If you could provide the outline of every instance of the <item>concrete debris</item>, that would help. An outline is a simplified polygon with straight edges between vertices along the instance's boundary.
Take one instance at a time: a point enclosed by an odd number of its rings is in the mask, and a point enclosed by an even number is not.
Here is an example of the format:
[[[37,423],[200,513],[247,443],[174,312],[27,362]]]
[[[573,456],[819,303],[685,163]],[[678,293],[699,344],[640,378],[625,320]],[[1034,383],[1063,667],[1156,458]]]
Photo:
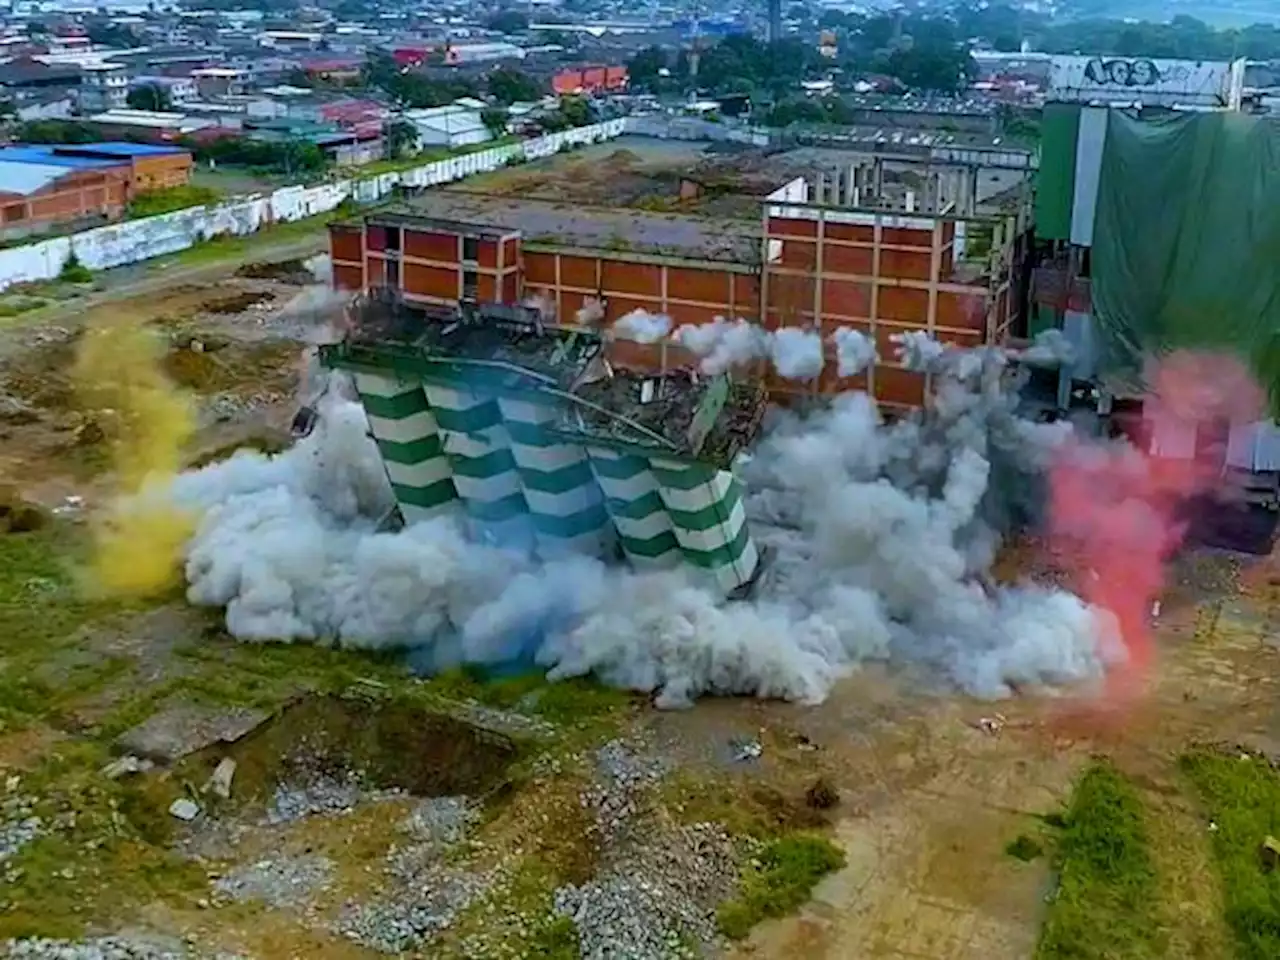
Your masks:
[[[239,902],[256,901],[275,908],[302,906],[330,883],[334,866],[328,858],[318,855],[305,855],[295,857],[283,856],[272,859],[265,859],[233,871],[214,882],[214,889],[220,895]]]
[[[991,717],[984,717],[980,718],[973,724],[975,728],[989,735],[996,735],[1000,733],[1006,724],[1006,720],[1004,716],[1000,714],[996,714]]]
[[[174,817],[185,822],[191,822],[197,819],[202,812],[200,806],[192,800],[186,797],[175,799],[169,808],[169,813]]]
[[[264,723],[270,717],[266,711],[237,707],[215,707],[174,699],[147,720],[123,734],[118,742],[127,752],[167,764],[214,744],[234,742]]]
[[[101,773],[106,779],[116,780],[125,776],[139,774],[147,772],[154,768],[154,763],[150,760],[129,754],[116,759],[102,768]]]
[[[184,951],[173,950],[123,937],[102,937],[83,941],[56,940],[49,938],[31,938],[5,941],[2,945],[5,956],[22,960],[182,960],[189,955]]]
[[[220,798],[225,800],[230,798],[232,783],[237,767],[236,761],[230,757],[224,757],[215,768],[206,785],[205,790],[213,793]]]
[[[1273,872],[1280,863],[1280,842],[1268,834],[1260,846],[1259,852],[1263,868],[1267,872]]]
[[[734,759],[737,762],[744,763],[751,762],[760,758],[763,752],[763,747],[759,741],[751,740],[733,743]]]

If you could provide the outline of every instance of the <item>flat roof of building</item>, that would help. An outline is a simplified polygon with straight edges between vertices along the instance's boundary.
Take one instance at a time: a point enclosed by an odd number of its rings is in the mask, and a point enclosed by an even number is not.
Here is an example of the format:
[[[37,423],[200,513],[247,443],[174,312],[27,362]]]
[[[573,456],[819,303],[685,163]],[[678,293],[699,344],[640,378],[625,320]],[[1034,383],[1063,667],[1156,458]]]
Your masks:
[[[120,166],[126,162],[127,158],[116,159],[78,155],[68,155],[54,152],[58,145],[22,145],[0,148],[0,160],[10,164],[27,164],[39,166],[78,169],[100,169]]]
[[[58,165],[47,165],[28,162],[17,162],[8,160],[0,153],[0,195],[9,194],[28,196],[56,181],[70,172],[66,166]]]
[[[403,215],[475,224],[501,225],[520,232],[524,242],[639,252],[677,257],[747,263],[759,261],[762,241],[759,222],[656,213],[620,208],[611,209],[432,190],[409,201],[398,212]]]

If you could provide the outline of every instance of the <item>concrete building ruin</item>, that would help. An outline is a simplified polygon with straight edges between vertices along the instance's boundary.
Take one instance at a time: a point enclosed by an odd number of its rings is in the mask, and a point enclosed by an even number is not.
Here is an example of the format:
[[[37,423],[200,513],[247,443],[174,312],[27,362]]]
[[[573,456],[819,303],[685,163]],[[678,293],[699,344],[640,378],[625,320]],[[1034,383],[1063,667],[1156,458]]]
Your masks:
[[[597,333],[545,323],[537,309],[493,303],[450,307],[417,305],[385,291],[356,299],[344,341],[321,348],[322,364],[352,373],[404,520],[410,523],[460,509],[483,540],[554,558],[573,552],[624,560],[638,569],[685,564],[727,594],[746,588],[758,573],[761,557],[747,527],[740,483],[728,469],[735,456],[756,437],[766,404],[759,381],[731,382],[728,376],[703,377],[685,370],[642,372],[612,365]]]
[[[593,327],[602,331],[636,308],[670,316],[674,325],[707,323],[719,317],[750,320],[769,330],[795,326],[828,336],[838,328],[856,328],[877,343],[882,361],[860,377],[839,379],[834,361],[813,381],[786,380],[761,370],[769,394],[777,400],[864,388],[889,408],[911,408],[923,402],[924,377],[895,363],[891,336],[917,329],[961,346],[995,343],[1022,332],[1024,279],[1021,270],[1030,222],[1030,193],[1025,171],[1009,175],[1009,187],[996,197],[974,164],[940,162],[921,165],[866,158],[775,179],[773,189],[753,198],[758,218],[688,215],[683,179],[673,183],[671,206],[658,210],[547,203],[541,200],[444,190],[427,192],[398,207],[330,226],[335,285],[355,292],[391,287],[409,304],[448,308],[463,303],[549,302],[561,324],[570,324],[592,303],[600,305]],[[724,177],[701,193],[725,192]]]

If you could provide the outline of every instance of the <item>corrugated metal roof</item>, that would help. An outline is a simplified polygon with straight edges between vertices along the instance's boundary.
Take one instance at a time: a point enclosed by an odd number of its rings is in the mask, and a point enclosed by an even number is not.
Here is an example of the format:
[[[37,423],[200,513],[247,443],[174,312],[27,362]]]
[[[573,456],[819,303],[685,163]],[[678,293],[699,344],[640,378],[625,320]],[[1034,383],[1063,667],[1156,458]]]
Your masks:
[[[20,146],[0,148],[0,160],[12,164],[31,164],[74,169],[98,169],[121,166],[123,159],[115,159],[67,156],[54,154],[52,145],[23,145]]]
[[[44,165],[28,162],[10,162],[0,159],[0,194],[8,193],[29,196],[68,174],[67,168],[62,166]]]
[[[85,151],[123,157],[134,157],[168,155],[185,152],[180,148],[150,144],[143,144],[127,142],[109,141],[78,145],[71,145],[65,149],[80,151]]]

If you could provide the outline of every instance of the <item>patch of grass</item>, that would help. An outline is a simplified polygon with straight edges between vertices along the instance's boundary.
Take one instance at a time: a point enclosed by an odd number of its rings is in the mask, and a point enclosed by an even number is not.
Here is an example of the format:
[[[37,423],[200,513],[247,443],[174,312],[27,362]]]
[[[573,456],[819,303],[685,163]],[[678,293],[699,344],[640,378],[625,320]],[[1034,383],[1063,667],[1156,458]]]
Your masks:
[[[541,672],[527,673],[506,677],[489,678],[478,668],[469,666],[448,671],[428,680],[425,685],[428,692],[446,699],[473,700],[498,709],[516,710],[545,719],[559,725],[588,725],[617,713],[631,702],[631,696],[624,691],[604,686],[590,679],[574,678],[550,683]]]
[[[722,933],[733,940],[746,937],[755,925],[765,919],[783,916],[797,909],[807,901],[814,886],[827,874],[844,866],[845,860],[843,852],[824,837],[802,832],[782,837],[765,847],[754,861],[760,865],[748,872],[742,882],[738,896],[724,902],[717,911],[717,922]]]
[[[135,196],[128,205],[128,217],[138,219],[189,208],[206,206],[217,202],[222,195],[210,187],[187,184],[180,186],[143,192]]]
[[[1268,836],[1280,837],[1280,776],[1264,759],[1199,750],[1182,758],[1179,765],[1197,789],[1204,810],[1217,827],[1212,834],[1212,849],[1223,887],[1225,918],[1236,942],[1237,956],[1245,960],[1272,960],[1280,955],[1280,870],[1268,869],[1261,858],[1261,846]]]
[[[93,278],[91,271],[81,263],[74,251],[69,254],[60,271],[58,278],[61,282],[77,284],[92,282]]]
[[[166,262],[190,266],[216,263],[226,260],[233,260],[247,256],[258,246],[304,239],[310,236],[321,237],[328,222],[340,215],[340,209],[322,214],[285,223],[271,224],[251,234],[241,236],[221,235],[199,243],[166,259]]]
[[[1042,856],[1044,852],[1042,845],[1034,839],[1024,834],[1020,835],[1006,845],[1004,853],[1023,862],[1031,862]]]
[[[208,885],[202,869],[149,842],[144,834],[168,815],[156,805],[167,802],[167,796],[149,797],[122,783],[103,780],[98,770],[110,758],[104,747],[86,740],[60,745],[43,764],[22,780],[22,792],[38,799],[36,812],[47,825],[45,834],[21,850],[6,866],[19,869],[13,882],[0,889],[0,938],[38,936],[78,937],[89,927],[117,924],[139,904],[160,901],[185,905]],[[145,826],[135,822],[134,816],[144,820]]]
[[[1065,815],[1064,827],[1057,843],[1054,860],[1060,882],[1036,951],[1037,960],[1064,958],[1103,959],[1163,957],[1155,915],[1159,891],[1144,825],[1145,811],[1135,787],[1107,761],[1098,761],[1088,767],[1078,782]]]
[[[38,309],[46,305],[46,301],[40,298],[19,296],[0,301],[0,318],[12,318]]]

